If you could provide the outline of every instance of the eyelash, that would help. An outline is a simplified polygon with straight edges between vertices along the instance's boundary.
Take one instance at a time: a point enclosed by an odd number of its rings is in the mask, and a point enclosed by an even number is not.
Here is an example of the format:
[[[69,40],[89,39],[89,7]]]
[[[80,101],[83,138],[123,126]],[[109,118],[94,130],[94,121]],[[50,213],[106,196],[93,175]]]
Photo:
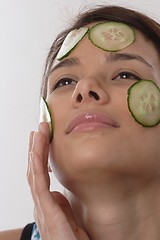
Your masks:
[[[112,78],[112,80],[117,80],[118,79],[119,81],[120,78],[124,80],[126,79],[137,80],[142,80],[140,79],[142,78],[137,75],[132,73],[132,72],[127,71],[123,71],[119,73],[115,76],[117,77]]]
[[[119,73],[115,76],[117,77],[112,78],[113,81],[119,79],[117,80],[121,79],[125,80],[126,79],[140,80],[142,79],[138,76],[128,71],[124,71]],[[72,79],[73,78],[65,77],[57,81],[53,89],[54,90],[58,88],[70,85],[74,85],[78,82],[77,81]],[[72,84],[73,83],[75,84]]]
[[[77,81],[72,79],[68,77],[63,77],[65,78],[62,78],[58,81],[56,83],[53,90],[54,90],[61,87],[71,85],[71,82],[74,82],[74,86],[77,82]]]

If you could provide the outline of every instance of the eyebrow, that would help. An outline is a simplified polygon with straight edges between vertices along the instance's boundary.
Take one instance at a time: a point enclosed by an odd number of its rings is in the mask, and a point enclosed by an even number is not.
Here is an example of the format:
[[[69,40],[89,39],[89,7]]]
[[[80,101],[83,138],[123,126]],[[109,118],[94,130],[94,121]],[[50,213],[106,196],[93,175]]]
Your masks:
[[[50,73],[51,73],[56,70],[60,68],[69,67],[77,65],[81,64],[80,63],[80,61],[78,57],[70,57],[72,58],[67,58],[57,64],[51,69]]]
[[[144,58],[139,55],[135,54],[119,53],[112,53],[112,52],[108,55],[106,55],[106,62],[112,62],[123,61],[136,60],[143,63],[148,67],[152,69],[153,69],[152,65],[145,60]],[[70,67],[80,65],[80,61],[78,57],[70,57],[72,58],[67,58],[63,60],[54,66],[51,70],[49,74],[49,75],[54,71],[60,68]]]
[[[108,57],[107,55],[107,60],[111,62],[122,61],[135,60],[139,61],[143,63],[148,67],[152,69],[153,69],[152,65],[145,60],[144,58],[139,55],[135,54],[119,53],[111,53]]]

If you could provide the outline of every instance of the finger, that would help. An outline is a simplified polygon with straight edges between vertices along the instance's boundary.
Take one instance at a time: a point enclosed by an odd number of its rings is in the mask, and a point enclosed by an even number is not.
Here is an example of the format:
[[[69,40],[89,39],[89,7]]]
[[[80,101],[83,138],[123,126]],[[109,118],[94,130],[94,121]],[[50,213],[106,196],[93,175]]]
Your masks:
[[[29,136],[29,147],[28,151],[30,152],[32,148],[33,140],[34,131],[32,131]]]
[[[48,179],[46,179],[46,173],[43,166],[41,162],[42,162],[40,158],[42,158],[35,152],[34,151],[31,155],[31,167],[33,176],[31,186],[31,190],[33,198],[34,198],[35,204],[38,202],[41,208],[41,211],[46,215],[48,219],[51,219],[58,214],[62,215],[62,211],[61,209],[52,196],[51,192],[49,190],[49,176],[48,174]]]
[[[29,141],[28,154],[28,161],[27,174],[26,173],[27,177],[28,178],[29,178],[30,168],[30,163],[29,165],[30,158],[30,154],[32,147],[33,143],[33,139],[34,131],[32,131],[29,136]]]
[[[39,231],[43,232],[42,231],[41,229],[44,229],[44,226],[43,226],[39,212],[39,210],[38,212],[36,207],[34,207],[34,219]]]
[[[43,214],[40,205],[39,198],[38,196],[42,194],[40,193],[39,192],[39,191],[43,193],[46,189],[49,189],[50,181],[49,176],[46,176],[46,175],[43,164],[40,159],[40,157],[36,152],[32,152],[30,153],[30,157],[29,166],[30,164],[29,171],[29,183],[32,196],[34,203],[34,209],[35,207],[34,214],[35,220],[38,226],[40,227],[43,220]],[[39,183],[36,181],[34,180],[38,178],[37,177],[36,175],[38,171],[45,176],[44,177],[43,183],[41,180],[42,178],[39,179]],[[38,168],[40,169],[37,169],[36,163],[36,159],[38,159]],[[37,185],[39,185],[42,187],[37,187]],[[34,168],[33,166],[34,164]]]
[[[44,123],[43,123],[39,125],[39,132],[31,132],[29,140],[29,161],[28,166],[29,164],[28,171],[28,178],[31,189],[32,188],[34,184],[33,183],[33,175],[34,175],[31,169],[31,165],[33,164],[34,155],[36,159],[37,157],[39,162],[39,165],[43,171],[44,176],[45,174],[45,179],[48,186],[50,181],[49,182],[48,169],[48,158],[49,140],[49,129],[48,124]]]
[[[55,237],[55,239],[78,239],[74,237],[80,233],[79,228],[76,223],[71,209],[68,201],[63,195],[55,193],[51,194],[49,191],[49,186],[47,183],[45,175],[44,168],[39,155],[34,151],[31,155],[31,171],[33,175],[33,181],[31,185],[31,190],[35,205],[35,212],[37,224],[39,228],[40,233],[42,237],[46,238],[46,234],[49,233],[50,236]],[[51,237],[46,239],[52,239]]]
[[[64,196],[62,193],[58,192],[54,191],[56,192],[52,192],[52,196],[56,202],[60,207],[64,213],[67,219],[70,224],[70,227],[71,225],[73,231],[75,232],[75,229],[77,225],[76,220],[73,213],[72,209],[69,202]]]
[[[63,211],[64,212],[66,216],[69,221],[74,221],[75,223],[75,218],[73,214],[72,209],[69,202],[64,196],[62,193],[58,192],[54,191],[56,192],[53,192],[51,193],[53,197],[57,203]]]
[[[63,196],[59,198],[60,199],[56,201],[50,192],[49,189],[50,184],[49,183],[49,176],[43,163],[43,154],[38,152],[37,153],[38,146],[37,148],[37,143],[41,144],[39,138],[41,138],[41,132],[39,132],[34,134],[33,142],[34,141],[35,142],[31,152],[30,155],[31,160],[30,161],[30,185],[31,191],[35,206],[35,210],[36,214],[35,213],[37,223],[40,229],[40,231],[43,235],[43,232],[44,226],[47,226],[48,231],[52,233],[53,231],[53,235],[57,236],[61,233],[64,228],[65,232],[64,230],[64,236],[65,238],[65,233],[66,231],[71,234],[73,234],[73,230],[70,229],[74,228],[75,230],[75,225],[73,220],[73,216],[71,211],[69,208],[69,203],[65,199]],[[54,231],[53,229],[53,225],[55,226]],[[59,201],[59,204],[57,204],[57,201]],[[73,223],[69,223],[68,220],[71,222]],[[69,217],[67,218],[66,214]]]
[[[36,152],[32,151],[30,155],[30,166],[31,170],[30,172],[32,176],[31,188],[33,188],[36,194],[40,195],[49,190],[50,182],[50,180],[47,169],[48,168],[44,167],[43,160],[42,156],[41,156]]]
[[[31,191],[35,206],[35,214],[36,220],[41,232],[44,232],[41,230],[41,226],[46,225],[51,229],[52,229],[52,225],[51,227],[50,225],[52,221],[56,224],[58,219],[57,213],[61,211],[58,205],[54,199],[53,199],[51,194],[49,191],[49,185],[45,174],[44,169],[41,163],[40,157],[36,152],[32,152],[34,153],[31,153],[31,172],[33,176],[32,178],[32,182],[30,184]],[[53,221],[53,216],[57,216],[57,220]]]
[[[46,138],[46,140],[47,138],[49,143],[49,139],[50,133],[49,124],[46,122],[41,122],[39,125],[38,130],[43,133]]]
[[[29,139],[29,145],[28,164],[28,170],[27,172],[28,180],[30,187],[35,207],[34,215],[38,228],[43,232],[41,229],[44,229],[42,222],[43,222],[43,216],[41,208],[39,203],[39,199],[37,196],[37,189],[36,191],[37,181],[36,182],[35,179],[36,171],[34,172],[33,164],[37,163],[33,163],[37,157],[38,161],[38,171],[42,173],[44,176],[44,180],[43,182],[39,181],[39,183],[41,186],[41,190],[43,193],[43,189],[45,189],[49,189],[50,181],[48,173],[48,168],[45,167],[44,162],[44,155],[46,159],[48,155],[48,151],[47,134],[47,130],[45,130],[46,126],[44,125],[40,127],[39,131],[40,133],[31,132]],[[46,188],[43,187],[44,185],[41,183],[45,183],[45,187]],[[46,151],[45,155],[43,151]],[[48,159],[45,160],[48,161]]]
[[[44,150],[46,146],[46,139],[43,133],[39,132],[35,132],[33,136],[33,142],[31,152],[35,152],[42,157],[43,161],[45,157]]]
[[[46,123],[41,123],[39,126],[39,134],[32,131],[30,134],[29,139],[29,147],[28,158],[28,162],[27,177],[29,177],[29,171],[30,163],[29,165],[30,157],[30,153],[34,151],[38,153],[38,154],[43,156],[44,160],[43,158],[44,167],[45,165],[47,168],[48,163],[48,159],[49,143],[49,125]]]
[[[44,159],[47,160],[46,162],[48,163],[48,155],[49,149],[50,137],[50,133],[49,124],[45,122],[43,122],[39,124],[39,132],[44,135],[45,141],[44,146],[44,150],[43,155],[44,153]]]
[[[32,153],[30,152],[29,151],[28,158],[28,164],[27,177],[31,192],[34,203],[34,217],[35,221],[40,229],[40,225],[39,218],[43,217],[42,216],[39,204],[36,197],[35,196],[33,188],[34,190],[34,183],[33,174],[31,158]],[[34,133],[32,134],[31,132],[30,137],[30,141],[32,142],[33,135]],[[29,149],[33,148],[30,146],[33,144],[30,145],[29,143]]]
[[[36,173],[37,172],[36,170],[34,175],[34,173],[33,168],[34,161],[36,165],[35,169],[38,169],[38,172],[39,172],[44,175],[44,177],[45,181],[42,182],[45,182],[49,187],[50,181],[48,174],[48,169],[47,164],[48,162],[47,153],[45,157],[43,152],[44,152],[47,147],[48,150],[48,145],[47,145],[45,137],[43,133],[39,132],[34,132],[34,134],[32,133],[30,137],[30,143],[31,141],[29,148],[30,148],[28,165],[29,165],[28,170],[28,175],[27,173],[28,180],[31,190],[34,199],[34,191],[35,185],[34,176]],[[36,159],[38,159],[38,164],[36,164]],[[46,157],[46,159],[43,158]]]
[[[42,155],[43,155],[43,148],[45,140],[44,140],[43,136],[40,136],[41,134],[35,132],[31,132],[29,138],[29,144],[28,161],[28,165],[27,174],[29,185],[32,181],[33,175],[31,169],[31,155],[33,152],[37,152],[37,154]]]
[[[73,232],[75,236],[77,236],[76,240],[77,239],[89,240],[88,236],[87,235],[84,231],[78,224],[76,221],[76,220],[71,207],[69,201],[59,192],[53,192],[52,195],[57,203],[61,208],[67,218],[68,221]]]

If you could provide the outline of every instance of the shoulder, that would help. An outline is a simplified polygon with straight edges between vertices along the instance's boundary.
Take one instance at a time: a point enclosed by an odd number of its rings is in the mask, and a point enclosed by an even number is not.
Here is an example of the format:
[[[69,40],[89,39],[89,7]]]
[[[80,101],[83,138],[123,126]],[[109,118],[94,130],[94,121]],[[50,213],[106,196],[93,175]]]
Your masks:
[[[35,232],[36,230],[38,234],[38,230],[35,223],[34,222],[32,223],[27,224],[24,228],[14,229],[10,230],[0,231],[0,240],[30,240],[32,235],[33,229]]]
[[[18,228],[20,229],[16,229],[10,230],[0,231],[0,240],[20,240],[23,229],[24,228]]]

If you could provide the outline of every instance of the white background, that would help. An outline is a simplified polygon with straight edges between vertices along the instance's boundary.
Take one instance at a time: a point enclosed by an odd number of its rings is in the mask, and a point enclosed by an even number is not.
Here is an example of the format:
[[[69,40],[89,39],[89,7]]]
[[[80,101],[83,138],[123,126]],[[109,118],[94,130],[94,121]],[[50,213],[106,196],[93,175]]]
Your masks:
[[[22,227],[29,222],[33,222],[33,205],[29,189],[26,178],[27,160],[28,138],[29,132],[34,129],[36,130],[39,116],[39,91],[45,58],[51,44],[57,33],[66,27],[68,23],[81,8],[87,4],[105,3],[116,4],[133,8],[144,12],[157,20],[160,20],[160,2],[157,0],[149,0],[111,1],[64,0],[0,0],[0,230]],[[52,185],[54,189],[62,190],[59,184],[54,180]]]

